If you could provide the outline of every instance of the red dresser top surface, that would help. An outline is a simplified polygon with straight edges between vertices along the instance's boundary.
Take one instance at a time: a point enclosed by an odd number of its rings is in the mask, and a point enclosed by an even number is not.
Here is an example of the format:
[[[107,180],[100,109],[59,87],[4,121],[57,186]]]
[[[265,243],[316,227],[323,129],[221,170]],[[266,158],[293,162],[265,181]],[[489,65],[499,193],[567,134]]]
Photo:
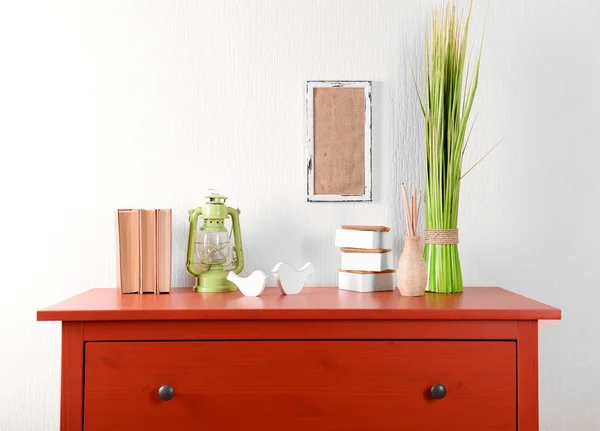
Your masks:
[[[37,312],[37,321],[128,321],[151,320],[225,320],[258,319],[263,320],[320,319],[421,320],[520,320],[561,319],[561,310],[498,287],[466,287],[462,294],[439,294],[427,293],[422,297],[402,297],[398,290],[372,293],[359,293],[341,290],[335,287],[306,287],[298,295],[282,296],[278,288],[267,288],[260,297],[244,297],[240,292],[218,293],[195,293],[189,288],[174,288],[171,294],[132,294],[122,295],[117,288],[99,288],[90,290]]]

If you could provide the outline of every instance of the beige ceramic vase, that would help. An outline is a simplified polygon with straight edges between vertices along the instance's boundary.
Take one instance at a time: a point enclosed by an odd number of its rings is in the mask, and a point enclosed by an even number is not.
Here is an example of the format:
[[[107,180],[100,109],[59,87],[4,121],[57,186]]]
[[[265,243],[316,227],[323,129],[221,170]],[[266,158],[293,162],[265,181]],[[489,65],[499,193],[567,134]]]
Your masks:
[[[397,277],[396,285],[403,296],[423,296],[427,285],[427,276],[420,236],[405,236],[403,248],[396,271]]]

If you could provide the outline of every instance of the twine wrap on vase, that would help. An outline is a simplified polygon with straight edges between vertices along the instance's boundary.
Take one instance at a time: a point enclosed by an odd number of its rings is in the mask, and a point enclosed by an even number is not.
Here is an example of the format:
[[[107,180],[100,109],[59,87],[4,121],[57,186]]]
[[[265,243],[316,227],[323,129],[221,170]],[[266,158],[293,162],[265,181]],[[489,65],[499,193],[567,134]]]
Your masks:
[[[425,244],[445,245],[449,245],[458,244],[458,229],[424,229],[424,240]]]

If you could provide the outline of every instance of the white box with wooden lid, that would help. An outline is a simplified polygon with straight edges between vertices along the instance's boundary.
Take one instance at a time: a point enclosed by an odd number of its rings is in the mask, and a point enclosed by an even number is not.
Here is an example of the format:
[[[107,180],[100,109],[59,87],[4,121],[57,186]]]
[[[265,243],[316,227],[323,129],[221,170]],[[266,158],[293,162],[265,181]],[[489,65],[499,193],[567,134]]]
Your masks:
[[[342,248],[341,268],[343,270],[373,271],[377,272],[394,269],[393,255],[390,249],[377,249],[373,250],[365,249],[360,249]]]
[[[359,271],[339,270],[339,281],[338,285],[340,289],[358,292],[372,292],[394,290],[395,286],[395,270],[389,270],[378,272]]]
[[[364,226],[342,225],[342,229],[336,229],[335,242],[335,247],[344,248],[371,249],[387,249],[391,248],[391,240],[390,229],[384,226]]]

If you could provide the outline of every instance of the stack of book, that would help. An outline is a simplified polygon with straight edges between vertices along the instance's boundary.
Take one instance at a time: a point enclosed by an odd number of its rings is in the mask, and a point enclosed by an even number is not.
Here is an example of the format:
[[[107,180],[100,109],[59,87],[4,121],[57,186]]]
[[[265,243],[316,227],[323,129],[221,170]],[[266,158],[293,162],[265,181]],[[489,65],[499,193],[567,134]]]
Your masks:
[[[370,292],[390,290],[394,290],[395,286],[394,277],[395,273],[393,255],[391,249],[390,229],[384,226],[360,226],[342,225],[341,229],[336,229],[335,246],[341,249],[341,268],[339,272],[339,289],[360,292]]]
[[[171,209],[121,209],[117,211],[118,237],[118,283],[122,294],[135,293],[170,293],[171,287],[172,222]]]

